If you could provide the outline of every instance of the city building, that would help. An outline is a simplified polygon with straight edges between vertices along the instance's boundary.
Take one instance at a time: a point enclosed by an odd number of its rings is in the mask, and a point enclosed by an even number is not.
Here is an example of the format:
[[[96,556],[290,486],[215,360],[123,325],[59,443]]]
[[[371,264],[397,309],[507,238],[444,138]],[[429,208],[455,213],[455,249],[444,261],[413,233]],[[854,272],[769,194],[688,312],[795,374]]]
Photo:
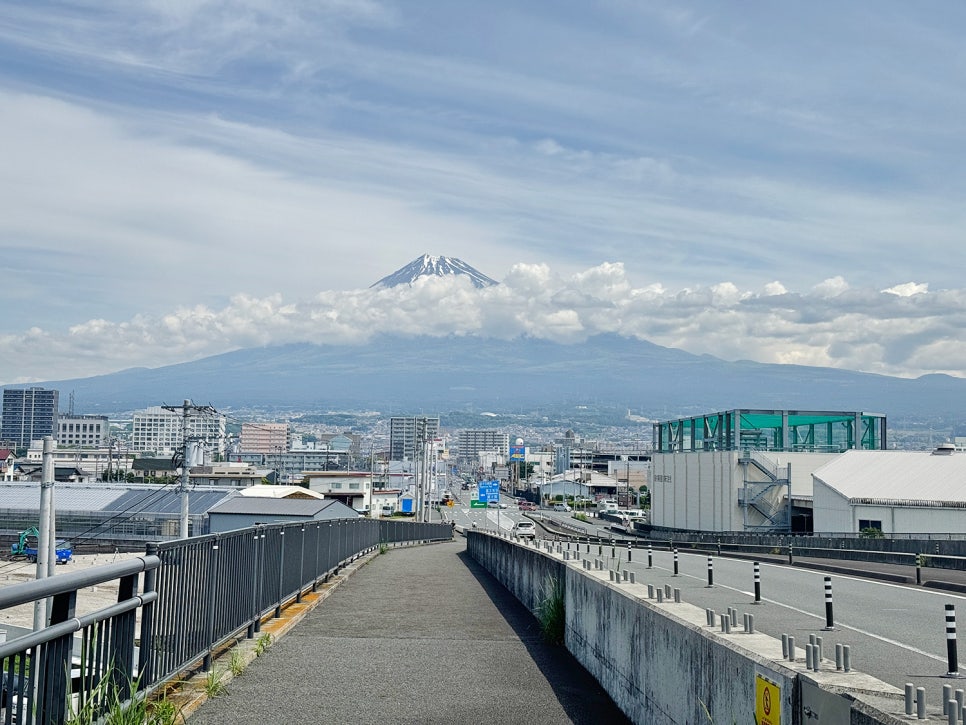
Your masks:
[[[809,532],[813,524],[813,472],[848,450],[883,451],[886,446],[886,418],[882,415],[859,412],[768,410],[737,409],[708,415],[655,423],[650,481],[651,503],[650,521],[655,527],[699,531]]]
[[[133,453],[116,447],[72,447],[62,446],[55,441],[53,449],[53,459],[55,467],[75,467],[84,471],[91,480],[115,479],[125,476],[132,468],[135,457]],[[29,447],[24,460],[31,465],[41,465],[43,460],[43,441],[34,440]]]
[[[470,429],[457,431],[457,462],[477,466],[479,461],[479,453],[484,452],[494,452],[506,454],[509,449],[509,434],[493,429]]]
[[[390,422],[390,460],[396,461],[415,460],[424,456],[423,445],[438,440],[440,432],[439,417],[412,416],[414,417],[391,417]]]
[[[240,453],[264,453],[269,454],[290,449],[292,437],[290,428],[287,423],[242,423],[241,430],[239,448]]]
[[[11,481],[15,480],[17,459],[14,452],[9,449],[0,449],[0,480],[5,481]]]
[[[239,488],[250,487],[261,483],[267,472],[256,468],[249,464],[233,462],[221,462],[215,464],[191,467],[189,471],[189,483],[194,486],[207,486]]]
[[[3,390],[2,409],[0,420],[0,439],[15,448],[27,448],[32,440],[40,440],[47,436],[56,437],[58,415],[59,391],[37,387],[23,389],[17,388],[7,388]]]
[[[331,499],[273,498],[238,495],[219,502],[208,510],[209,529],[212,533],[236,530],[253,526],[257,524],[282,523],[297,521],[331,521],[339,519],[356,519],[360,515],[339,501]]]
[[[82,448],[87,447],[95,448],[106,445],[109,440],[109,422],[107,416],[59,414],[57,421],[57,429],[56,440],[59,446],[64,447]]]
[[[150,453],[158,455],[171,455],[182,452],[182,439],[183,415],[182,410],[170,411],[161,406],[155,406],[134,413],[132,422],[131,443],[132,450],[138,453]],[[194,414],[187,417],[187,429],[189,441],[195,443],[198,449],[202,451],[205,460],[218,460],[224,455],[225,449],[226,417],[218,414]],[[192,463],[202,463],[193,459]]]
[[[311,471],[304,474],[308,482],[309,489],[323,495],[328,499],[337,499],[350,508],[360,513],[369,513],[372,509],[372,476],[367,472],[323,471]]]
[[[966,453],[955,449],[954,444],[944,444],[932,451],[874,451],[852,450],[840,455],[813,472],[814,532],[828,535],[861,533],[865,530],[877,530],[885,536],[936,534],[966,534]]]

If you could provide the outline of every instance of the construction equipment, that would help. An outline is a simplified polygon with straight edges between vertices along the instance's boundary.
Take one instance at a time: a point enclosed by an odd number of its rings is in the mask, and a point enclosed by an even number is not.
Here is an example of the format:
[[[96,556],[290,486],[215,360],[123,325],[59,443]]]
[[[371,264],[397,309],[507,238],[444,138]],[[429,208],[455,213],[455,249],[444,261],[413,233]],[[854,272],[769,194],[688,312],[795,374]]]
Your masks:
[[[16,556],[23,556],[30,562],[36,562],[38,554],[39,529],[32,527],[19,533],[18,541],[11,546],[11,555]],[[56,564],[66,564],[72,560],[72,546],[70,542],[62,540],[58,540],[55,545]]]

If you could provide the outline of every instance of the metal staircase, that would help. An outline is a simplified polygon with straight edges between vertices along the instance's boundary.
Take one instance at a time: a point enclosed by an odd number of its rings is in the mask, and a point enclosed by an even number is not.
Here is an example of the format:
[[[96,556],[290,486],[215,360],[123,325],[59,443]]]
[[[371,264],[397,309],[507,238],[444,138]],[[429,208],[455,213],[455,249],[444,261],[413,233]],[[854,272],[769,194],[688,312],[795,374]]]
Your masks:
[[[782,466],[762,451],[745,449],[739,458],[745,472],[743,487],[738,492],[738,502],[744,512],[744,525],[746,530],[763,531],[789,531],[791,523],[790,512],[791,491],[790,466]],[[764,480],[749,480],[751,468],[764,475]],[[749,515],[752,511],[761,517],[759,521],[749,521]]]

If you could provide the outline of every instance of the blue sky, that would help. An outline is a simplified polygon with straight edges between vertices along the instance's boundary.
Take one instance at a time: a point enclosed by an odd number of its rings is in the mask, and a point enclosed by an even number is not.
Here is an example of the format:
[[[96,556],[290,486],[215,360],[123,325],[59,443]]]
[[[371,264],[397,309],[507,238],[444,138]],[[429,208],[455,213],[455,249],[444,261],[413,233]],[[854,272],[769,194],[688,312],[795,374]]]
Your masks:
[[[966,374],[965,204],[966,6],[956,2],[742,3],[608,0],[595,3],[308,0],[4,3],[0,19],[0,246],[5,264],[0,331],[0,384],[71,377],[184,361],[241,347],[296,341],[355,342],[387,330],[512,336],[522,334],[577,340],[599,332],[616,332],[723,358],[831,366],[897,375]],[[376,293],[368,285],[424,253],[456,256],[504,284],[479,292],[453,281]]]

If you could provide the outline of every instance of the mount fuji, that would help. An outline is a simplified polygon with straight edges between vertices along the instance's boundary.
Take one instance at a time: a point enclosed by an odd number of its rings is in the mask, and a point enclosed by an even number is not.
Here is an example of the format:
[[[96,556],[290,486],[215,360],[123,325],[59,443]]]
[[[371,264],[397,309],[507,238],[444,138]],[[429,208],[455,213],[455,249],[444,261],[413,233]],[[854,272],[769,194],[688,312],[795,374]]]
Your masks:
[[[425,277],[465,276],[469,278],[473,285],[477,288],[488,287],[499,283],[457,258],[424,254],[403,267],[373,284],[370,288],[390,288],[402,285],[412,285],[417,279]]]

